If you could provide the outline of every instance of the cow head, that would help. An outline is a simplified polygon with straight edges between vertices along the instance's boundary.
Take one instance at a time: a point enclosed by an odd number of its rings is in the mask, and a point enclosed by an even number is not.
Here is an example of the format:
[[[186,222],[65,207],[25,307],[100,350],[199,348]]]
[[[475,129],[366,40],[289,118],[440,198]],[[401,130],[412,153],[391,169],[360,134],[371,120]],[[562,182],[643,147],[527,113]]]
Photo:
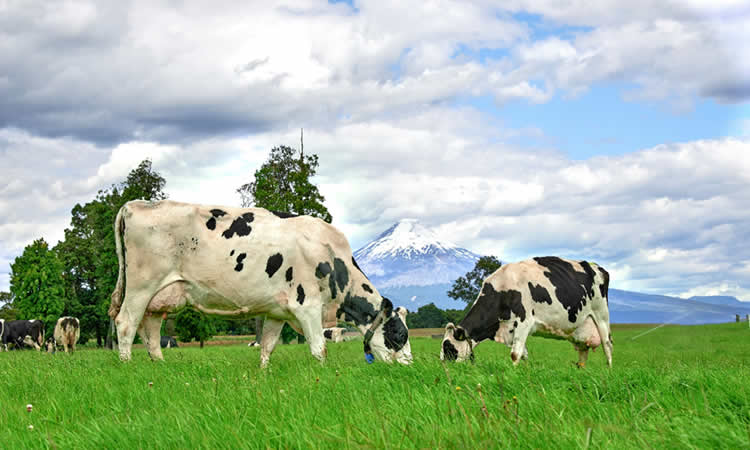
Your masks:
[[[53,355],[56,351],[56,342],[54,338],[55,337],[49,337],[46,342],[46,351],[49,353],[53,353]]]
[[[394,310],[392,303],[389,299],[383,297],[380,311],[369,327],[365,327],[365,342],[364,347],[365,353],[371,353],[378,359],[387,362],[398,362],[402,364],[411,364],[412,357],[406,322],[406,316],[408,312],[405,308],[399,307]]]
[[[473,361],[474,357],[473,352],[473,342],[466,332],[461,326],[457,326],[452,323],[447,323],[444,336],[442,343],[440,355],[440,360],[455,361],[461,362],[469,359]]]

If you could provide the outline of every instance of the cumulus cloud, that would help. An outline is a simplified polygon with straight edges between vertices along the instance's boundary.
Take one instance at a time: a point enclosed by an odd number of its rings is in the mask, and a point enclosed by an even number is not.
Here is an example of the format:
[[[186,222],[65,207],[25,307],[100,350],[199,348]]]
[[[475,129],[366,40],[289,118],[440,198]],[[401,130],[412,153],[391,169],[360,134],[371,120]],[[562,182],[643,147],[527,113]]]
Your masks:
[[[4,7],[0,25],[0,127],[18,127],[43,136],[70,136],[108,146],[131,141],[187,142],[223,134],[252,134],[283,129],[294,123],[310,127],[331,127],[341,120],[365,122],[400,113],[409,114],[428,105],[465,96],[490,95],[499,103],[520,99],[543,104],[559,91],[576,94],[602,81],[627,81],[636,86],[627,98],[689,102],[696,95],[731,102],[749,97],[747,12],[733,3],[704,7],[641,0],[638,5],[610,2],[469,2],[443,0],[435,2],[357,1],[356,8],[307,0],[221,5],[187,2],[177,9],[171,2],[133,1],[113,6],[82,0],[59,5],[12,2]],[[584,25],[584,29],[559,37],[537,38],[531,25],[513,15],[518,12],[537,14],[557,27]],[[483,61],[470,57],[485,50],[502,52]]]

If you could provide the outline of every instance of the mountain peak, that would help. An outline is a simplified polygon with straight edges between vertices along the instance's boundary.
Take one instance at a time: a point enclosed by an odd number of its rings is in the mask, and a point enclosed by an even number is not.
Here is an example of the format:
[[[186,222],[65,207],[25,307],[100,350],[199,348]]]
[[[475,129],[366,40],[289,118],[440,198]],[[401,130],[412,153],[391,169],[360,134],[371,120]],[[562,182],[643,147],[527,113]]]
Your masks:
[[[400,253],[407,256],[412,253],[424,253],[431,250],[448,251],[458,248],[455,244],[439,239],[436,233],[420,223],[418,219],[406,218],[398,221],[381,234],[377,238],[355,253],[359,255],[366,253],[370,258],[388,255],[395,256]]]
[[[472,268],[479,256],[450,242],[440,239],[434,231],[425,226],[418,219],[406,218],[398,221],[382,233],[374,240],[355,252],[354,256],[367,274],[378,286],[395,285],[425,285],[450,282]]]

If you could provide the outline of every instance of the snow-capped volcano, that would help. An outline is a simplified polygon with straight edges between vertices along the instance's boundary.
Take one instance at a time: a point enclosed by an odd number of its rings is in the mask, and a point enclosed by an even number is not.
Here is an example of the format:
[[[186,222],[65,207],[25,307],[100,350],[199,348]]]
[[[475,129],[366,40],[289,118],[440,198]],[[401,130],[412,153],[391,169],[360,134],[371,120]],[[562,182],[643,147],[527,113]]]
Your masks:
[[[473,268],[479,256],[450,242],[440,240],[434,231],[427,228],[414,219],[402,219],[369,243],[354,253],[355,258],[365,273],[378,288],[401,286],[421,286],[450,283]]]

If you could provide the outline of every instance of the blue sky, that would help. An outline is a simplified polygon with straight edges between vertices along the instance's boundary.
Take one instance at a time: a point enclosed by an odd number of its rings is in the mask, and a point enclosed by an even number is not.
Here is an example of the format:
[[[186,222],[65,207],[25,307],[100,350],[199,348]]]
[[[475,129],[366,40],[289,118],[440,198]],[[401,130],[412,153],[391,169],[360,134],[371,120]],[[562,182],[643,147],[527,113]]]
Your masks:
[[[319,154],[321,166],[316,179],[338,226],[356,249],[402,218],[415,218],[453,242],[480,254],[493,254],[510,261],[546,254],[592,259],[611,270],[613,287],[679,296],[724,294],[750,300],[750,149],[750,15],[740,0],[599,2],[540,0],[411,2],[364,0],[343,3],[318,0],[288,0],[252,4],[232,3],[219,8],[203,2],[136,1],[110,6],[84,0],[63,3],[10,4],[0,19],[0,171],[0,290],[8,289],[10,262],[38,236],[54,243],[63,237],[74,204],[91,200],[97,191],[121,180],[145,157],[165,176],[170,199],[237,206],[236,187],[248,181],[274,145],[298,145],[300,128],[305,128],[305,150]]]

